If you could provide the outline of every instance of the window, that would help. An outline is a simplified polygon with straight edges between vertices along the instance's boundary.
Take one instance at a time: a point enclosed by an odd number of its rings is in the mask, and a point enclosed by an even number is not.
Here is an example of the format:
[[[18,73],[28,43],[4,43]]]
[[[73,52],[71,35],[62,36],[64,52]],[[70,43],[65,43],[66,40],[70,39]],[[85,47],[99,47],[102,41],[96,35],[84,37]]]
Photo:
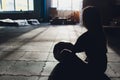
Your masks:
[[[16,11],[24,11],[28,10],[27,1],[28,0],[15,0],[16,7]]]
[[[34,4],[33,0],[28,0],[28,10],[34,10],[34,7],[33,4],[34,6],[33,2]]]
[[[71,0],[67,1],[69,0],[59,0],[58,5],[58,10],[71,10],[72,5],[71,4]]]
[[[74,0],[76,1],[72,0],[72,10],[80,10],[80,7],[82,7],[82,0]]]
[[[33,6],[35,5],[33,3],[35,2],[32,0],[0,0],[0,11],[25,11],[34,10]]]
[[[58,7],[58,1],[56,0],[51,0],[51,7]]]
[[[51,7],[55,7],[59,10],[80,10],[80,9],[82,6],[82,1],[84,0],[52,0],[52,2]]]
[[[2,0],[0,0],[0,12],[2,9]]]
[[[2,0],[2,10],[5,11],[14,11],[14,0]]]

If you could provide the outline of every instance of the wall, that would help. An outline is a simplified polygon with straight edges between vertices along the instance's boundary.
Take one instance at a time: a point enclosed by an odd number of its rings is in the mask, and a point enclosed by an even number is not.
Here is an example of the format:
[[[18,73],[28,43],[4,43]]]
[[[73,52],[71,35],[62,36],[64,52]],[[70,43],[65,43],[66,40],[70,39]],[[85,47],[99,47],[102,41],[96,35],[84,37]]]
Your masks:
[[[46,0],[46,16],[47,22],[49,20],[50,16],[50,10],[51,4],[51,0]]]
[[[33,11],[26,12],[28,11],[21,12],[17,11],[19,12],[4,12],[0,13],[0,19],[4,19],[8,18],[13,19],[27,19],[36,18],[36,16]]]
[[[113,18],[119,17],[120,19],[120,0],[116,0],[114,1],[115,5],[114,3],[113,15]]]
[[[105,25],[109,25],[111,20],[113,17],[113,10],[114,4],[114,0],[83,0],[83,7],[90,5],[97,6],[101,13],[102,21],[103,24]]]

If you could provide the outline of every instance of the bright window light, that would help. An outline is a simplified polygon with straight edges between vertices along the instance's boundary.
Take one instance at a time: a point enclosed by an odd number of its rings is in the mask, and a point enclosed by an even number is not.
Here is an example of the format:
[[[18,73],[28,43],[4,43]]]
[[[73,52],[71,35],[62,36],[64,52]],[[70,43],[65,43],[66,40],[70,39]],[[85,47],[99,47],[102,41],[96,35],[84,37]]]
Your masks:
[[[29,10],[34,10],[34,5],[33,2],[34,4],[33,0],[29,0]]]
[[[80,10],[82,7],[82,1],[84,0],[52,0],[52,2],[51,7],[55,7],[59,10]]]
[[[0,12],[2,9],[2,0],[0,0]]]
[[[24,11],[28,10],[27,1],[28,0],[17,0],[15,1],[16,7],[16,11]]]
[[[0,11],[29,11],[30,9],[30,11],[34,10],[34,0],[0,0]]]
[[[82,6],[82,0],[72,0],[72,10],[80,10],[80,9]]]
[[[51,7],[57,7],[57,4],[58,6],[57,0],[51,0]]]
[[[2,5],[1,3],[2,7],[1,5],[3,11],[14,11],[14,0],[2,0]]]

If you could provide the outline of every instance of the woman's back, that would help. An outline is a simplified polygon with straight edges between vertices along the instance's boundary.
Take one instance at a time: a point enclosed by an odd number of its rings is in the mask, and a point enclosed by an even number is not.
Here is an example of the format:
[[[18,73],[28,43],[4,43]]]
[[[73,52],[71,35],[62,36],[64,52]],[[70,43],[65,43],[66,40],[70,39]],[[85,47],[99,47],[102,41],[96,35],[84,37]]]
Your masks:
[[[89,70],[91,70],[95,72],[97,71],[98,73],[101,72],[99,73],[104,73],[106,69],[107,65],[107,58],[106,54],[107,52],[106,41],[102,26],[101,21],[100,15],[96,7],[90,7],[92,6],[85,8],[83,12],[83,24],[87,29],[89,31],[85,32],[82,36],[80,36],[75,44],[74,49],[75,51],[73,52],[78,52],[85,51],[86,54],[88,59],[88,66]]]

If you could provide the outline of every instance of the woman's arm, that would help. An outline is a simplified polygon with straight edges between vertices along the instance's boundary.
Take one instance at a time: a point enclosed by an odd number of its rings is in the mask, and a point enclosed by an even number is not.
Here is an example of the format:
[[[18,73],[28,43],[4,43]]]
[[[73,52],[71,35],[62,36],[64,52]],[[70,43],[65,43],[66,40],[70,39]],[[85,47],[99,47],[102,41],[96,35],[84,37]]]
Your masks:
[[[85,50],[86,38],[86,34],[84,34],[80,36],[77,40],[73,47],[73,51],[72,49],[73,53],[74,53],[86,51]]]

